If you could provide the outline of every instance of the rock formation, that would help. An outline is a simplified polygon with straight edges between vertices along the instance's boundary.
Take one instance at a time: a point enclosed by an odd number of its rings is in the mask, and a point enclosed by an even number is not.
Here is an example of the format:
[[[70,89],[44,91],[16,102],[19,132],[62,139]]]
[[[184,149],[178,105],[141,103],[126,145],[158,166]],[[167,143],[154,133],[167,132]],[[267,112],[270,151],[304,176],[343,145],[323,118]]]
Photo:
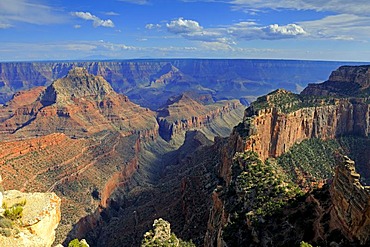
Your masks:
[[[153,229],[148,232],[144,234],[144,238],[142,242],[141,247],[160,246],[164,246],[183,247],[187,246],[188,247],[195,247],[195,245],[194,244],[185,242],[180,239],[177,238],[175,234],[171,233],[170,223],[160,218],[161,219],[158,219],[154,220]]]
[[[55,81],[43,91],[39,90],[32,90],[40,93],[35,101],[26,104],[27,101],[20,105],[18,98],[26,93],[17,94],[11,102],[0,109],[0,114],[4,117],[0,123],[0,128],[7,139],[16,137],[21,138],[39,135],[44,135],[59,132],[75,137],[90,135],[106,129],[119,131],[125,136],[137,133],[143,138],[153,138],[157,135],[158,129],[158,125],[155,118],[155,113],[147,109],[141,107],[129,101],[127,97],[114,92],[110,85],[101,77],[88,74],[87,70],[77,67],[69,72],[66,77]],[[27,96],[31,93],[27,91]]]
[[[362,96],[369,97],[370,89],[370,82],[369,78],[370,70],[370,66],[366,65],[367,66],[343,66],[332,72],[328,80],[320,84],[309,84],[308,87],[303,90],[302,95],[328,96],[345,97]]]
[[[243,121],[243,125],[247,127],[248,135],[245,146],[245,150],[252,150],[258,153],[260,157],[264,160],[270,157],[276,157],[287,151],[292,145],[305,139],[312,138],[331,139],[344,135],[353,134],[367,137],[370,132],[369,118],[370,114],[370,106],[365,98],[352,99],[340,98],[313,99],[298,96],[283,90],[277,90],[263,98],[261,98],[254,103],[246,111]],[[285,97],[289,101],[285,102],[275,102],[274,99],[284,100]]]
[[[160,131],[159,134],[165,140],[169,141],[176,135],[184,135],[186,131],[194,129],[200,129],[207,128],[210,132],[214,131],[214,134],[228,135],[230,133],[222,133],[222,128],[227,128],[228,123],[228,119],[234,115],[237,119],[241,114],[244,108],[238,100],[228,101],[221,101],[213,104],[205,105],[199,102],[186,93],[169,99],[166,105],[158,110],[157,120],[159,124]],[[217,120],[223,122],[217,130]]]
[[[307,94],[312,91],[306,90],[299,96],[283,90],[277,90],[266,96],[260,98],[247,109],[242,123],[237,126],[224,147],[220,149],[219,154],[222,158],[222,162],[218,165],[218,170],[222,183],[212,195],[213,204],[208,222],[208,228],[205,238],[205,246],[226,246],[225,239],[226,235],[225,230],[235,216],[229,214],[237,207],[248,207],[251,198],[242,202],[238,202],[226,193],[238,193],[234,187],[235,181],[235,173],[240,174],[240,169],[235,168],[235,156],[246,151],[254,151],[264,160],[277,157],[291,148],[294,144],[310,138],[332,139],[347,135],[354,135],[368,138],[369,132],[369,110],[368,95],[364,94],[367,90],[369,78],[368,67],[341,67],[338,72],[334,72],[328,81],[342,82],[335,94],[318,94],[322,95],[344,95],[343,89],[347,89],[346,85],[356,83],[357,88],[361,88],[360,93],[354,92],[357,97],[345,98],[331,96],[314,98]],[[341,246],[354,246],[358,243],[367,244],[370,231],[368,226],[369,200],[369,193],[367,187],[360,184],[360,177],[354,170],[353,162],[347,161],[337,167],[336,174],[330,189],[330,197],[328,192],[308,194],[306,201],[295,206],[288,206],[282,215],[262,220],[263,224],[257,229],[247,221],[239,224],[248,232],[238,234],[240,228],[235,229],[234,235],[241,240],[248,240],[250,245],[268,246],[272,244],[277,246],[298,243],[302,240],[313,241],[324,246],[336,241],[341,242]],[[307,226],[308,230],[298,222],[291,220],[290,215],[300,211],[302,216],[307,214]],[[278,226],[279,231],[285,236],[292,234],[298,239],[278,238],[271,231],[278,228],[276,224],[283,224]],[[318,89],[326,90],[323,84],[316,85]],[[310,212],[313,206],[315,213]]]
[[[195,91],[205,93],[212,93],[217,100],[224,99],[233,99],[246,96],[259,96],[277,88],[283,87],[289,90],[296,90],[310,83],[325,80],[332,70],[344,63],[338,62],[293,61],[281,60],[231,60],[219,59],[215,60],[203,59],[155,59],[151,60],[135,60],[92,62],[26,62],[0,63],[0,103],[6,103],[16,91],[25,90],[38,86],[48,86],[55,80],[66,76],[73,67],[85,67],[89,73],[103,76],[117,92],[125,94],[134,102],[154,110],[163,105],[169,97],[187,91]]]
[[[331,221],[330,223],[331,229],[339,229],[349,240],[358,240],[362,245],[370,242],[370,186],[363,186],[360,182],[360,176],[356,171],[354,162],[347,157],[345,157],[338,165],[330,190],[332,203],[333,206],[331,212]]]
[[[4,232],[9,231],[8,236],[0,235],[0,245],[5,247],[9,246],[30,247],[32,246],[37,247],[51,247],[55,239],[55,230],[60,222],[61,216],[60,205],[61,207],[61,199],[54,193],[24,193],[14,190],[9,190],[4,193],[4,203],[9,206],[19,203],[22,201],[25,202],[20,223],[13,223],[12,227],[7,229],[3,228]]]

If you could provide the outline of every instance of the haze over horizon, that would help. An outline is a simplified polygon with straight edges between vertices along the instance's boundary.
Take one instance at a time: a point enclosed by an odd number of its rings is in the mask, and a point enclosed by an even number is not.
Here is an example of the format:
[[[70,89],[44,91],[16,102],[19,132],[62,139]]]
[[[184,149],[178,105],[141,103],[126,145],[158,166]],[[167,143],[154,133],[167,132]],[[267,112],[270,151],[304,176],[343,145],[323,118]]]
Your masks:
[[[360,0],[355,3],[342,0],[311,1],[307,0],[281,0],[277,1],[247,0],[176,0],[172,1],[158,0],[115,0],[82,2],[55,0],[0,0],[0,61],[69,60],[94,59],[175,58],[238,58],[352,61],[369,61],[370,49],[368,45],[370,38],[370,1]]]

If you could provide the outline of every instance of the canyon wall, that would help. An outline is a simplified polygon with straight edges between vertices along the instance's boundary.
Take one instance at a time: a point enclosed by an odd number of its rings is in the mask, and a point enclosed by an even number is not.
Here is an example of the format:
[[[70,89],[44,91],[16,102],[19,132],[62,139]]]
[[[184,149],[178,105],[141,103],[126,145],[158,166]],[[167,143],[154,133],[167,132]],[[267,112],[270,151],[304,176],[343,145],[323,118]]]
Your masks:
[[[112,86],[115,91],[129,96],[134,102],[146,107],[155,106],[151,109],[159,107],[166,101],[169,95],[175,95],[183,91],[192,90],[204,92],[212,92],[217,99],[234,98],[246,96],[255,96],[264,94],[276,88],[283,87],[292,91],[296,91],[310,83],[324,80],[332,70],[344,63],[338,62],[295,61],[279,60],[245,60],[235,59],[231,60],[219,59],[215,60],[203,59],[155,59],[151,60],[126,60],[120,61],[82,62],[10,62],[0,63],[0,103],[4,103],[10,99],[15,92],[38,86],[47,86],[55,80],[66,76],[69,70],[75,67],[85,67],[91,74],[103,76]],[[164,93],[162,88],[166,89]]]
[[[330,223],[331,229],[338,229],[347,236],[348,239],[353,240],[359,240],[361,244],[369,243],[370,235],[370,186],[363,186],[360,181],[360,176],[356,171],[354,162],[348,158],[346,156],[338,165],[336,169],[335,176],[331,185],[330,191],[332,203],[331,217],[331,221]]]
[[[352,96],[368,96],[370,91],[370,66],[366,65],[362,66],[342,66],[336,70],[332,72],[328,80],[322,83],[316,84],[309,84],[302,92],[303,95],[328,96],[345,97]]]
[[[159,134],[164,140],[169,141],[176,135],[185,135],[186,131],[190,130],[207,128],[216,135],[223,135],[222,131],[217,128],[215,124],[217,121],[224,120],[224,125],[218,127],[229,129],[237,122],[232,120],[232,117],[237,118],[242,117],[244,106],[237,100],[232,101],[222,101],[212,105],[204,106],[199,104],[191,109],[181,109],[181,105],[176,105],[175,107],[177,112],[175,113],[171,110],[166,109],[159,113],[157,119],[159,126]],[[184,108],[188,108],[191,104],[185,104]],[[167,116],[163,116],[164,111],[169,114]],[[232,124],[227,125],[228,121]]]
[[[296,143],[309,138],[332,139],[341,136],[351,134],[363,136],[367,136],[370,132],[370,106],[365,99],[344,99],[334,99],[328,103],[323,102],[319,99],[314,101],[315,106],[305,107],[289,112],[282,112],[279,107],[272,107],[254,111],[253,106],[247,110],[244,119],[244,124],[249,126],[249,135],[246,139],[245,150],[251,150],[257,152],[261,159],[265,160],[269,157],[277,157],[285,152]]]

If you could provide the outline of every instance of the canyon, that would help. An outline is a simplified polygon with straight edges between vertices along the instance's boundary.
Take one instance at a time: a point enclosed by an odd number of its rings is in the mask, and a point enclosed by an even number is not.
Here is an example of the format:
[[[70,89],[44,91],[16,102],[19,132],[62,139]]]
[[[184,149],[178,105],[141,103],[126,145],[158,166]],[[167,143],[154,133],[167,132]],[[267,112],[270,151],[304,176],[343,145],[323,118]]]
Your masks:
[[[259,98],[245,110],[246,95],[243,90],[234,95],[236,81],[252,72],[245,67],[247,62],[257,71],[267,65],[273,67],[269,73],[278,78],[271,85],[278,85],[279,78],[284,78],[290,71],[278,74],[279,66],[291,66],[292,71],[318,65],[304,62],[293,65],[288,61],[279,61],[272,65],[265,61],[161,60],[156,62],[141,60],[140,61],[81,63],[88,68],[79,68],[77,63],[18,63],[6,64],[16,71],[25,70],[17,74],[20,78],[31,73],[39,85],[17,93],[0,108],[0,163],[5,188],[29,192],[34,191],[55,192],[61,199],[61,220],[56,232],[56,242],[66,245],[74,238],[86,238],[90,246],[140,246],[143,236],[157,219],[162,218],[171,223],[171,230],[184,241],[191,241],[197,246],[297,246],[301,240],[322,246],[333,244],[340,246],[365,245],[369,243],[369,195],[367,185],[370,165],[367,160],[370,115],[368,90],[369,66],[343,66],[332,72],[328,81],[318,84],[311,84],[299,94],[279,89]],[[292,152],[299,145],[318,145],[308,140],[321,140],[322,146],[333,159],[332,164],[315,163],[315,170],[306,170],[307,166],[283,164],[281,157]],[[134,104],[128,96],[116,92],[119,83],[125,84],[134,97],[148,91],[148,100],[156,96],[159,100],[151,104],[135,104],[143,101],[137,97]],[[48,79],[26,69],[30,64],[46,75]],[[3,69],[2,78],[10,77],[10,69]],[[57,75],[63,77],[50,84],[49,80]],[[21,88],[33,86],[24,79]],[[123,66],[131,77],[122,77]],[[353,95],[348,95],[347,88],[356,89]],[[216,66],[218,72],[212,72],[208,66]],[[324,69],[333,63],[320,63]],[[356,163],[347,158],[342,158],[344,154],[350,156]],[[192,85],[197,84],[199,90],[193,90]],[[227,85],[231,88],[220,94]],[[163,95],[153,96],[163,90]],[[231,84],[224,83],[230,77]]]
[[[87,230],[99,224],[108,208],[115,204],[114,193],[119,188],[130,187],[143,162],[140,158],[143,152],[155,148],[162,149],[163,154],[175,151],[183,142],[186,131],[196,128],[205,132],[210,139],[217,135],[226,136],[242,115],[244,107],[237,101],[208,102],[206,106],[201,100],[189,108],[181,109],[169,116],[180,120],[186,117],[190,118],[209,119],[201,126],[183,126],[181,133],[172,133],[171,140],[162,140],[158,134],[165,132],[158,123],[159,113],[132,103],[127,96],[116,93],[103,77],[91,75],[85,68],[76,67],[68,72],[66,76],[55,81],[47,87],[37,87],[16,93],[10,101],[0,107],[0,143],[1,155],[0,162],[6,190],[16,189],[26,192],[32,191],[55,192],[62,199],[61,207],[62,217],[56,233],[56,242],[63,242],[73,227],[74,236],[85,235]],[[191,107],[201,107],[205,111],[199,112]],[[199,95],[200,98],[207,99],[209,95]],[[193,95],[187,100],[196,102],[191,97],[197,98]],[[178,144],[168,143],[172,140],[176,140]],[[163,166],[155,172],[160,173]]]
[[[140,60],[104,61],[97,62],[91,61],[27,62],[18,62],[0,63],[0,104],[9,101],[14,93],[23,90],[27,90],[37,86],[48,86],[55,80],[66,76],[73,67],[85,67],[90,74],[103,76],[111,85],[116,92],[126,95],[136,104],[155,110],[163,106],[169,97],[174,96],[186,91],[193,91],[211,94],[217,101],[223,99],[244,99],[250,102],[257,97],[279,88],[283,88],[295,92],[299,92],[309,83],[321,82],[327,78],[331,71],[344,64],[360,65],[357,63],[281,60],[216,59],[144,59]]]

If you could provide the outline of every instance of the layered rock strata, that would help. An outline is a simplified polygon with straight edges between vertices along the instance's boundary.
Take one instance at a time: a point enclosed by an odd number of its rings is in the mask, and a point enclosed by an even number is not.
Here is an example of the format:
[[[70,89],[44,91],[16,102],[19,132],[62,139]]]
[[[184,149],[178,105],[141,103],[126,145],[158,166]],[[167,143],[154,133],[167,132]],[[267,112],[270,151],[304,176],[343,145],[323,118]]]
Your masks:
[[[105,61],[101,62],[28,62],[0,63],[0,103],[6,103],[16,91],[29,89],[36,86],[49,86],[54,80],[59,79],[67,75],[69,70],[75,67],[85,67],[91,74],[104,76],[117,92],[123,93],[136,103],[154,109],[163,104],[169,96],[175,95],[188,90],[193,90],[201,92],[212,92],[217,99],[241,97],[248,95],[252,96],[261,95],[279,87],[283,87],[292,90],[303,87],[308,83],[325,80],[332,70],[344,64],[340,62],[328,62],[273,60],[233,60],[218,59],[214,60],[206,59],[148,59],[142,60]]]
[[[157,120],[159,124],[159,134],[164,140],[169,141],[176,135],[184,135],[186,131],[190,130],[208,128],[212,133],[212,130],[215,134],[223,134],[221,128],[227,128],[228,121],[234,115],[237,117],[241,115],[244,108],[238,100],[222,101],[208,105],[205,105],[195,100],[187,94],[183,94],[169,99],[166,106],[158,110]],[[224,126],[217,127],[217,121],[223,121]]]
[[[296,143],[309,138],[332,139],[341,136],[351,134],[363,136],[367,136],[370,132],[370,106],[366,99],[361,98],[353,99],[344,98],[334,99],[301,99],[289,103],[287,109],[283,110],[282,106],[269,102],[269,97],[285,97],[291,93],[283,90],[279,90],[267,96],[266,101],[267,107],[259,109],[254,105],[247,109],[243,121],[244,126],[246,127],[247,135],[245,146],[245,150],[251,150],[257,152],[263,161],[269,157],[277,157],[285,152]],[[295,110],[295,105],[308,105],[305,107],[298,107]]]
[[[309,84],[302,92],[303,95],[330,96],[340,97],[357,96],[369,96],[370,90],[370,65],[365,65],[363,66],[343,66],[332,72],[328,80],[322,83],[318,84]]]
[[[360,181],[360,176],[356,171],[354,162],[346,157],[345,157],[337,167],[334,179],[331,185],[330,191],[332,203],[333,206],[331,212],[331,220],[330,225],[332,229],[339,229],[349,240],[359,240],[361,244],[369,243],[370,237],[370,186],[363,186]]]

